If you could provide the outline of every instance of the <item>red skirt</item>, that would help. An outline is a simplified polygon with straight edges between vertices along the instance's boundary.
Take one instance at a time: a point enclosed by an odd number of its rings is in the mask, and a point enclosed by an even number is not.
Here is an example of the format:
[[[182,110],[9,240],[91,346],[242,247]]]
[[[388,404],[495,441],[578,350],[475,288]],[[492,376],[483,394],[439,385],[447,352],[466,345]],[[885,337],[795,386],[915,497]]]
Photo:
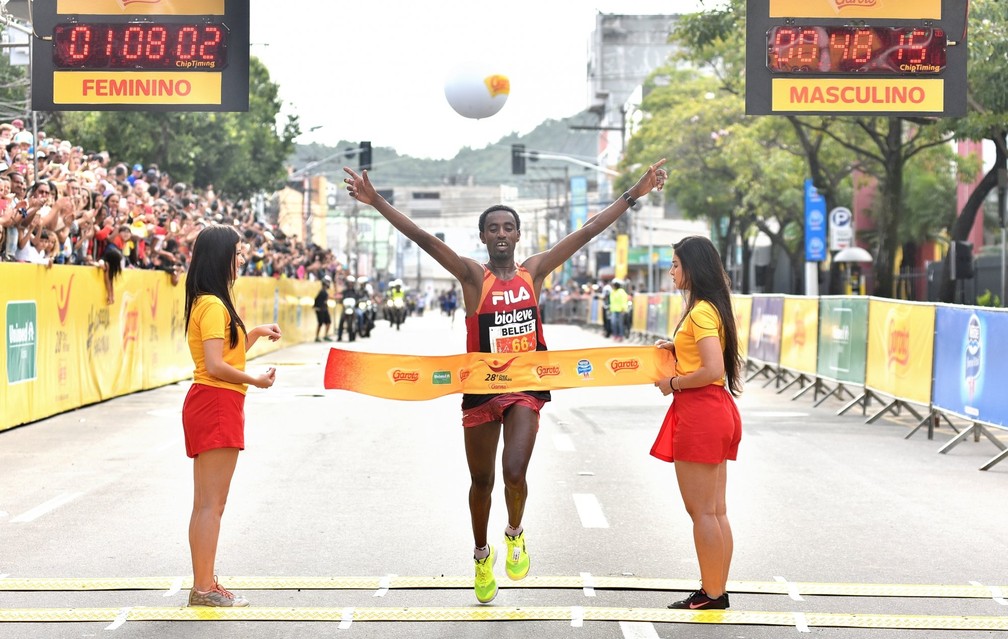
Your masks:
[[[237,448],[244,451],[244,394],[234,390],[193,383],[185,399],[182,412],[182,418],[187,456],[193,458],[204,451],[220,448]]]
[[[735,460],[741,436],[741,419],[733,397],[724,387],[712,384],[701,388],[684,390],[676,393],[650,452],[653,457],[669,462],[679,461],[719,464],[727,460]]]

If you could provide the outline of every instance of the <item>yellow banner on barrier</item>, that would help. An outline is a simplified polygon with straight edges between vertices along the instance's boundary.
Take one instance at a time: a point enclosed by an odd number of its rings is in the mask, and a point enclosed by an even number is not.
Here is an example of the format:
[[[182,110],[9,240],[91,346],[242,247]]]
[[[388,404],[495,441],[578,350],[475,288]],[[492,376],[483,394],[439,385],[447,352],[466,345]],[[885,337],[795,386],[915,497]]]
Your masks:
[[[420,356],[352,351],[331,348],[325,371],[324,387],[355,392],[388,399],[409,400],[427,400],[455,393],[489,394],[523,391],[642,384],[649,384],[674,374],[673,358],[670,351],[650,346],[622,346],[578,350],[538,351],[516,354],[470,353],[441,356]]]
[[[785,297],[783,303],[782,333],[780,363],[782,367],[812,375],[816,375],[817,365],[818,318],[818,298],[798,297]]]
[[[865,386],[896,398],[925,405],[930,402],[934,348],[935,316],[936,311],[934,305],[884,301],[872,298],[869,303],[867,360]]]
[[[752,306],[752,297],[748,295],[733,295],[732,300],[739,343],[740,355],[744,360],[748,355],[749,336]]]
[[[193,365],[184,334],[184,280],[173,286],[167,273],[126,268],[115,284],[115,303],[107,304],[102,270],[94,267],[57,265],[50,268],[29,264],[0,264],[0,307],[4,314],[6,354],[0,360],[0,430],[115,397],[191,378]],[[313,338],[316,322],[312,307],[319,283],[260,277],[242,277],[235,282],[234,295],[239,313],[248,326],[278,322],[285,338],[275,343],[260,339],[249,354],[249,358]]]

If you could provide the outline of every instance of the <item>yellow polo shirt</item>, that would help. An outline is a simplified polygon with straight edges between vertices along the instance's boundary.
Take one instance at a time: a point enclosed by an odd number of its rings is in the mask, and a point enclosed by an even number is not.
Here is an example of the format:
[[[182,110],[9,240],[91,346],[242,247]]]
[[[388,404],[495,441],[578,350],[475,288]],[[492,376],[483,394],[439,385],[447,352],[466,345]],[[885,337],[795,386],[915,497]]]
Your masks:
[[[700,369],[701,360],[697,342],[701,339],[708,337],[718,337],[722,354],[725,346],[722,321],[719,314],[713,305],[706,301],[701,300],[692,308],[674,336],[675,353],[677,360],[676,371],[677,375],[685,375]],[[723,378],[712,383],[724,386]]]
[[[223,361],[235,368],[244,371],[246,362],[246,334],[238,327],[239,340],[235,348],[230,348],[230,328],[231,320],[227,309],[222,301],[214,295],[200,295],[194,302],[190,316],[188,328],[188,344],[195,367],[193,376],[194,382],[210,386],[235,390],[244,394],[247,389],[247,384],[235,384],[223,381],[210,375],[206,368],[204,346],[206,340],[223,339]]]

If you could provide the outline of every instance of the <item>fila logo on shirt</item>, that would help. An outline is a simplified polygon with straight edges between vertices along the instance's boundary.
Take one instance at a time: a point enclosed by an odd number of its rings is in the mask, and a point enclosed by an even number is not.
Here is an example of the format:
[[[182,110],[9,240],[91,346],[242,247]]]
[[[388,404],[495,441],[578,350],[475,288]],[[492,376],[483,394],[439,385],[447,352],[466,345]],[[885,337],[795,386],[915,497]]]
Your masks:
[[[517,291],[494,291],[491,296],[492,304],[495,306],[499,303],[510,305],[523,301],[532,299],[529,292],[526,288],[522,287]]]

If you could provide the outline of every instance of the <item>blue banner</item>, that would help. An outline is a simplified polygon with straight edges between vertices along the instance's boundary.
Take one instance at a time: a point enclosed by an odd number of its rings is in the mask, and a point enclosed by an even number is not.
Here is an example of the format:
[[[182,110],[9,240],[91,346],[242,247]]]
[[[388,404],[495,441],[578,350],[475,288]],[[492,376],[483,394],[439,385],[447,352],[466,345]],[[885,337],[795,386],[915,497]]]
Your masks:
[[[805,238],[805,261],[810,262],[819,262],[826,260],[827,248],[827,227],[826,204],[824,199],[818,192],[811,179],[807,178],[804,182],[805,224],[804,234]]]
[[[587,177],[583,176],[574,176],[570,178],[570,227],[571,231],[577,230],[583,226],[587,219],[588,211],[588,192]]]
[[[935,408],[991,425],[1008,426],[1008,404],[1005,400],[1004,380],[1008,379],[1008,362],[997,346],[998,341],[1008,334],[1008,312],[987,310],[973,307],[937,306],[936,311],[936,326],[932,402]]]

